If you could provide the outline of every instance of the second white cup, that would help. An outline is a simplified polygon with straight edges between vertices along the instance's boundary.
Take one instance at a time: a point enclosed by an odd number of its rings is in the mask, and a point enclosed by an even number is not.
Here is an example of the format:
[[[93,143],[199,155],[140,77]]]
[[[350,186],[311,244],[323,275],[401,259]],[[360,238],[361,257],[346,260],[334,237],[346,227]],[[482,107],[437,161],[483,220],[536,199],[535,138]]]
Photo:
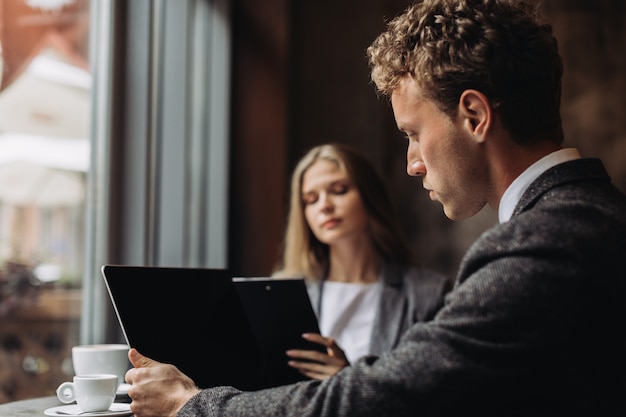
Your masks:
[[[68,404],[75,401],[83,412],[107,411],[115,399],[117,387],[118,376],[114,374],[95,374],[93,375],[78,375],[73,377],[73,382],[63,382],[57,389],[56,393],[59,400],[64,403]]]
[[[89,345],[80,345],[72,347],[72,362],[75,375],[100,374],[114,374],[118,376],[118,386],[124,382],[125,374],[130,367],[130,363],[128,357],[129,346],[124,344],[93,344]]]

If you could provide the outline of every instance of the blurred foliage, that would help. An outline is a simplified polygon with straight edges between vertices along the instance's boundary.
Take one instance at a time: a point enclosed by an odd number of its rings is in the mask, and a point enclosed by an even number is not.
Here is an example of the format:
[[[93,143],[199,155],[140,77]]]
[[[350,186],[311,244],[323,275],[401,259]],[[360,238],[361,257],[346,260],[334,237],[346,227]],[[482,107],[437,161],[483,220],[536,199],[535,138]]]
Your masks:
[[[0,268],[0,317],[7,316],[17,309],[33,305],[37,299],[41,284],[33,272],[33,268],[28,264],[16,261],[6,261]]]

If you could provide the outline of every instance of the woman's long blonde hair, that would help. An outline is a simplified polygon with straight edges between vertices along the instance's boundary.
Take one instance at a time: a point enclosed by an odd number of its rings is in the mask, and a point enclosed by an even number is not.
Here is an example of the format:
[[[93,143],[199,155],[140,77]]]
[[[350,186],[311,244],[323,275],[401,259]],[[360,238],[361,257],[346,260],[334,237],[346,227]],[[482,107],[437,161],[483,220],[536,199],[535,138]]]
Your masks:
[[[307,279],[322,279],[329,262],[329,247],[317,239],[309,227],[304,214],[304,204],[302,198],[302,183],[305,172],[318,160],[326,160],[337,164],[340,169],[344,170],[359,192],[369,217],[368,233],[382,260],[407,264],[412,264],[411,252],[397,225],[390,197],[384,184],[372,164],[363,156],[349,146],[340,144],[324,144],[310,149],[300,160],[292,173],[288,219],[283,244],[282,259],[274,272],[274,276],[303,276]]]

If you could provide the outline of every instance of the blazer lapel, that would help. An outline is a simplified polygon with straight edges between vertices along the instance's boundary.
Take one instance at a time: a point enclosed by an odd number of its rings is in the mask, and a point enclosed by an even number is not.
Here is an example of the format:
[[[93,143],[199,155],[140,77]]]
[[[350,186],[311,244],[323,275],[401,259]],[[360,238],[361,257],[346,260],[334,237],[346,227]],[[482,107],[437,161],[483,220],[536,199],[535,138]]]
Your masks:
[[[401,291],[402,281],[402,274],[399,269],[390,265],[383,265],[382,274],[383,286],[377,312],[374,320],[370,344],[370,354],[379,355],[391,349],[402,334],[403,330],[403,320],[407,306],[407,302]]]
[[[319,310],[320,304],[321,290],[322,280],[312,281],[307,279],[305,282],[307,290],[311,303],[311,305],[319,321]]]
[[[610,181],[608,174],[602,163],[599,159],[591,158],[585,158],[566,162],[555,166],[549,169],[532,182],[524,192],[514,211],[513,215],[519,214],[527,208],[533,205],[537,199],[550,190],[564,183],[593,180],[600,181]]]

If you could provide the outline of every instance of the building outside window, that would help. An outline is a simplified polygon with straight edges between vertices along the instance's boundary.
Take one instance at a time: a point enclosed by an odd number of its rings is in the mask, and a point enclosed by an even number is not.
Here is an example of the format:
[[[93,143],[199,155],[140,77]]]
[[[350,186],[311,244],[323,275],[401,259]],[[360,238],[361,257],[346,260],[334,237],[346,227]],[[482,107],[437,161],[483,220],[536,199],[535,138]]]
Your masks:
[[[78,343],[81,311],[81,293],[85,240],[85,196],[90,157],[90,112],[91,78],[89,63],[89,0],[3,0],[0,4],[0,336],[0,403],[27,398],[53,394],[57,386],[72,374],[70,354],[71,346]]]

